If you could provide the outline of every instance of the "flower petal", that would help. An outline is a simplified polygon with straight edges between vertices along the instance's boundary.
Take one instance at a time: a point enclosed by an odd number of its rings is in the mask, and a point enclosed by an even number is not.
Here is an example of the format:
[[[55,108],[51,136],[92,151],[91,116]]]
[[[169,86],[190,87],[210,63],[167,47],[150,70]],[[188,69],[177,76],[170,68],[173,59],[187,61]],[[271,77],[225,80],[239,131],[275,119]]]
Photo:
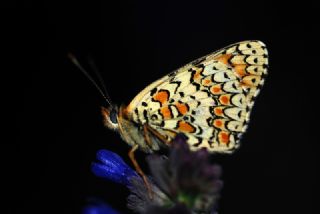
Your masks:
[[[115,162],[113,163],[118,163],[126,165],[121,157],[115,153],[107,150],[102,150],[104,149],[97,151],[97,159],[102,162],[102,163],[107,164],[111,161]]]
[[[110,151],[104,150],[99,150],[97,153],[97,159],[102,163],[92,163],[91,169],[94,174],[99,177],[105,178],[114,182],[122,184],[127,186],[130,185],[130,178],[133,176],[138,176],[136,172],[127,165],[121,158],[121,157],[114,153]]]

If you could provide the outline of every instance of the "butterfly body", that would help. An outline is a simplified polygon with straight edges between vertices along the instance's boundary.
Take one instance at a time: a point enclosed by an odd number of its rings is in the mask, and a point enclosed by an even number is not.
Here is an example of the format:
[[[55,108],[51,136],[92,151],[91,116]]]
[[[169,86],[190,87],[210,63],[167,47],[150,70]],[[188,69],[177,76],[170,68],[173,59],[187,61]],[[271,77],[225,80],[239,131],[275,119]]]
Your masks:
[[[105,125],[112,129],[116,129],[127,143],[132,146],[138,145],[141,150],[150,153],[158,150],[164,146],[169,146],[169,142],[178,133],[184,133],[188,139],[191,149],[196,150],[203,147],[212,152],[231,152],[238,148],[241,136],[246,130],[254,100],[264,82],[264,78],[267,73],[268,60],[267,51],[264,44],[259,41],[247,41],[234,44],[192,62],[154,82],[148,86],[135,97],[128,106],[103,108],[103,113],[105,120]]]
[[[127,109],[123,104],[119,109],[118,107],[116,111],[117,113],[117,117],[116,121],[114,121],[113,125],[116,125],[116,127],[112,127],[112,122],[109,118],[110,113],[110,109],[102,108],[102,113],[105,119],[104,120],[104,124],[109,128],[116,130],[120,135],[125,142],[131,146],[138,145],[140,150],[141,150],[147,153],[151,153],[158,150],[162,147],[167,146],[162,142],[158,140],[160,139],[151,139],[152,143],[147,144],[146,139],[146,135],[149,133],[145,133],[144,126],[143,124],[139,124],[134,122],[128,114]]]

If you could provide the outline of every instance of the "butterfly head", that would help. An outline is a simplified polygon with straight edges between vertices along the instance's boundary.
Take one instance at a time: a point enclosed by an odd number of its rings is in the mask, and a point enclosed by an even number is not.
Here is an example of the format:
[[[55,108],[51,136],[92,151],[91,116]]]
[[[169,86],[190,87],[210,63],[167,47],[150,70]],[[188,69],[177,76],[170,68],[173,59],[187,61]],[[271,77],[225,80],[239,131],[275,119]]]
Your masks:
[[[111,104],[108,108],[102,107],[101,111],[103,116],[103,121],[105,126],[113,130],[118,130],[118,114],[119,110],[117,106],[111,106]]]

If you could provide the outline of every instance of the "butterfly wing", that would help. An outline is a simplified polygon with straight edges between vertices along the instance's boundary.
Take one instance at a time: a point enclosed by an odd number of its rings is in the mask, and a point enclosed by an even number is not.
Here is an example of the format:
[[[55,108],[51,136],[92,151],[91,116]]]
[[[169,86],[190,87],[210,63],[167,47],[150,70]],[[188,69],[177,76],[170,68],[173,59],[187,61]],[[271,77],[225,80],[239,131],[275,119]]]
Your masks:
[[[246,130],[254,100],[263,84],[267,73],[268,59],[267,51],[265,45],[259,41],[246,41],[234,44],[201,58],[196,60],[156,81],[150,85],[137,95],[127,107],[127,111],[129,116],[135,123],[140,124],[148,123],[148,125],[170,140],[179,132],[184,133],[188,138],[188,142],[194,150],[204,147],[213,152],[229,152],[238,147],[241,136]]]

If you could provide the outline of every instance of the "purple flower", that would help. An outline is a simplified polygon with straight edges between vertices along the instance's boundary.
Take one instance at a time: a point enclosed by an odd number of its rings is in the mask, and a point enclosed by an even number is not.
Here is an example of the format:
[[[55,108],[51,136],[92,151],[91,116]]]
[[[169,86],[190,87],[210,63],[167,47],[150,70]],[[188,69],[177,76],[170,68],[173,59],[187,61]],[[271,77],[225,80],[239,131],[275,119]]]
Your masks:
[[[220,166],[209,163],[209,154],[205,148],[195,152],[190,151],[185,135],[178,135],[172,142],[168,157],[157,155],[156,154],[148,156],[147,161],[154,181],[152,186],[155,186],[155,196],[152,201],[147,197],[146,189],[141,181],[132,181],[131,194],[128,199],[128,206],[137,212],[142,213],[151,213],[156,210],[160,213],[214,213],[217,206],[217,202],[219,198],[223,183],[220,179],[221,174],[221,170]]]
[[[94,174],[99,177],[105,178],[114,182],[122,184],[128,186],[130,185],[130,179],[139,175],[131,168],[116,154],[112,152],[105,150],[99,150],[97,153],[97,159],[101,162],[99,163],[92,163],[92,164],[91,168]]]

